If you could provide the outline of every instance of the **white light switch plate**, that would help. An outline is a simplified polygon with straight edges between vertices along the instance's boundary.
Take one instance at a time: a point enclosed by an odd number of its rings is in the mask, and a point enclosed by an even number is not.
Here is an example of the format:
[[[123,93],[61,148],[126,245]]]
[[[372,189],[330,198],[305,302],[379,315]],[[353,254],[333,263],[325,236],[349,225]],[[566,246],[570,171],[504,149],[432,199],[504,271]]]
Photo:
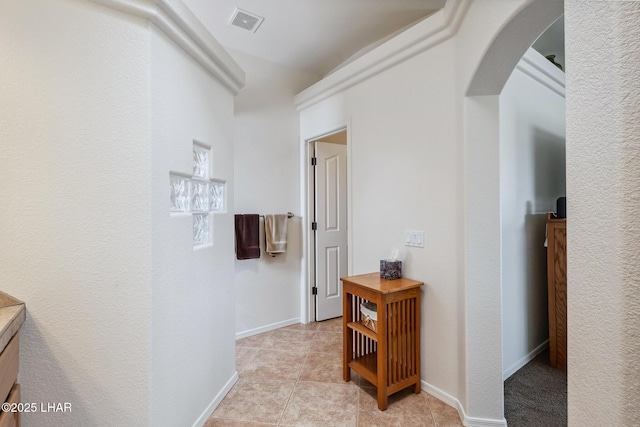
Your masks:
[[[414,247],[419,247],[424,248],[424,231],[406,230],[405,233],[405,246]]]

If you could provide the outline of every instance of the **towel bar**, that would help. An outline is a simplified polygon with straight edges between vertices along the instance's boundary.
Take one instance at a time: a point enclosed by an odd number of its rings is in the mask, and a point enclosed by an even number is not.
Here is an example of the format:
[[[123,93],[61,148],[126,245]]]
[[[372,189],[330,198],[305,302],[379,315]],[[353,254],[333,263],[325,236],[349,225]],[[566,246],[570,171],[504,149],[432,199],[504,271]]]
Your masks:
[[[293,218],[295,215],[293,213],[289,212],[287,214],[288,219],[289,218]],[[264,218],[264,215],[258,215],[262,218]]]

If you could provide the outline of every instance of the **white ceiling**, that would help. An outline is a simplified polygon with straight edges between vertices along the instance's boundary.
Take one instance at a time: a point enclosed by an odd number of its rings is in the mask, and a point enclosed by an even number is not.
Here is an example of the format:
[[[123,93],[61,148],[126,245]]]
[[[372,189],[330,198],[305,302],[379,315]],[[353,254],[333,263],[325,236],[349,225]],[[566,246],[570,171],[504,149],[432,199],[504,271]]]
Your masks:
[[[366,47],[420,20],[443,7],[446,0],[183,0],[213,35],[223,46],[291,67],[307,71],[322,77]],[[236,7],[265,19],[255,33],[228,24]]]

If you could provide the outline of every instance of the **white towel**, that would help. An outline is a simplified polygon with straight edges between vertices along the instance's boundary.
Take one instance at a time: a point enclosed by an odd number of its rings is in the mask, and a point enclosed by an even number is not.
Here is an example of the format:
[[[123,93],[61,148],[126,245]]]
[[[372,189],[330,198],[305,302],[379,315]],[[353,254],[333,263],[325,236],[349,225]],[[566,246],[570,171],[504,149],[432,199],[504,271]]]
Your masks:
[[[266,252],[272,256],[277,254],[286,252],[287,242],[287,222],[288,216],[285,214],[277,214],[275,215],[271,214],[269,215],[265,215],[265,230]]]

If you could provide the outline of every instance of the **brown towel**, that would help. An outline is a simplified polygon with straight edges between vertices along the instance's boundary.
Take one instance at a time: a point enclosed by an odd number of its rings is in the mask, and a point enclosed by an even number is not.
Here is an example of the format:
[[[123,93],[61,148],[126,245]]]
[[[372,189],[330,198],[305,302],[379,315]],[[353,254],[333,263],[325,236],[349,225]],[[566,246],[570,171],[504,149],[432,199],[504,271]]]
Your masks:
[[[278,214],[276,215],[265,215],[265,230],[266,252],[272,256],[277,254],[286,252],[287,244],[287,214]]]
[[[259,229],[259,214],[248,214],[246,215],[235,215],[235,236],[236,256],[238,260],[251,259],[260,258]]]

